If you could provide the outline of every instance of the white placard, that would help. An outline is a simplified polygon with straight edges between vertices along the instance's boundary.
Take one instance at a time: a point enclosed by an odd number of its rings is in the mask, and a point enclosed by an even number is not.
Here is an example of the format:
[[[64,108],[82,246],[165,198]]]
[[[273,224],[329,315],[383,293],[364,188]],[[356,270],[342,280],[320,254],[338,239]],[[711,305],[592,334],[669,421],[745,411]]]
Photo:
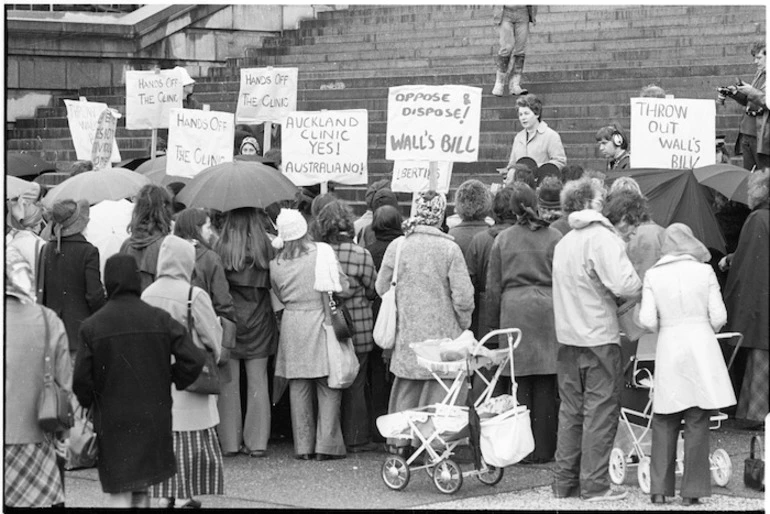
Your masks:
[[[282,123],[283,119],[291,112],[296,111],[297,102],[298,68],[241,68],[241,80],[236,109],[236,122],[249,124],[266,122],[273,122]]]
[[[353,110],[324,111],[316,112],[293,112],[288,115],[282,127],[282,171],[296,185],[300,186],[317,184],[330,181],[346,185],[366,184],[368,180],[367,154],[368,150],[368,117],[366,109]]]
[[[170,114],[167,150],[166,174],[187,177],[193,177],[202,170],[212,166],[233,160],[234,122],[234,114],[230,113],[214,111],[205,111],[194,109],[172,109]]]
[[[95,171],[111,167],[111,158],[117,126],[117,120],[122,116],[116,109],[107,108],[102,113],[97,121],[97,126],[91,152],[91,161],[93,165],[93,170]]]
[[[715,163],[715,104],[714,100],[662,98],[632,98],[630,124],[631,128],[630,161],[631,168],[657,168],[690,169]]]
[[[65,99],[64,101],[67,111],[68,126],[70,131],[78,160],[90,160],[92,157],[93,144],[96,133],[99,118],[108,107],[106,103],[69,100]],[[117,162],[121,161],[120,153],[115,139],[113,140],[112,152],[110,162]]]
[[[131,130],[144,129],[168,128],[170,110],[174,108],[182,108],[183,93],[182,78],[179,71],[172,69],[152,71],[126,71],[126,128]]]
[[[426,161],[395,161],[392,176],[391,190],[395,192],[420,192],[429,190],[429,176],[430,162]],[[453,163],[444,161],[437,163],[437,177],[436,190],[445,194],[449,192]]]
[[[389,88],[387,122],[386,159],[397,161],[406,160],[465,162],[474,162],[478,160],[482,88],[455,85],[439,86],[414,85]]]

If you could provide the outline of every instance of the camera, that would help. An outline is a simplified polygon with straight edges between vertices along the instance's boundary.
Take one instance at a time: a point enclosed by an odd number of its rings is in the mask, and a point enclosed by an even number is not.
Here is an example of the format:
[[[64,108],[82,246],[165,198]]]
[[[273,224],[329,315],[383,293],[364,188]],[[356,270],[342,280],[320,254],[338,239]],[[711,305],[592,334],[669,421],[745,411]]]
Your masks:
[[[734,94],[730,87],[718,87],[717,90],[720,95],[727,96],[731,96]]]

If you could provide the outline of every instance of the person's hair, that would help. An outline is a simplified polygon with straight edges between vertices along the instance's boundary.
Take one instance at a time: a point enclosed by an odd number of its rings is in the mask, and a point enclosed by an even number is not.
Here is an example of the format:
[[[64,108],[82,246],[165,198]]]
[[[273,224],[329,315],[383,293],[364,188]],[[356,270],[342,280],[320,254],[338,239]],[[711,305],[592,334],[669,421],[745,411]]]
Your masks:
[[[312,201],[311,206],[311,215],[315,218],[319,215],[320,211],[328,204],[338,200],[337,196],[332,193],[327,193],[320,195],[316,196]]]
[[[542,101],[538,97],[533,94],[527,94],[527,95],[518,97],[516,101],[516,107],[525,107],[530,109],[536,116],[539,120],[541,119],[542,109]]]
[[[209,248],[208,242],[203,240],[201,236],[201,229],[206,222],[210,217],[207,211],[201,208],[187,208],[178,213],[174,226],[174,235],[189,240],[195,240]]]
[[[560,204],[558,207],[544,206],[544,200],[552,201],[559,197],[563,186],[559,178],[552,176],[546,176],[542,181],[536,191],[538,198],[538,212],[541,218],[550,223],[561,217],[562,213]]]
[[[666,94],[664,89],[660,87],[655,84],[649,84],[641,89],[640,93],[640,97],[645,98],[665,98]]]
[[[596,170],[584,170],[582,177],[585,178],[589,178],[598,180],[602,185],[606,182],[606,173]]]
[[[572,180],[576,180],[582,177],[584,170],[582,166],[575,164],[568,164],[562,168],[561,173],[561,179],[562,183]]]
[[[628,190],[622,190],[610,195],[603,211],[604,216],[614,225],[624,221],[629,224],[635,226],[645,221],[649,220],[649,215],[647,205],[644,197]]]
[[[763,171],[756,171],[749,175],[748,184],[748,205],[751,210],[763,203],[768,202],[770,168],[766,167]]]
[[[131,220],[127,229],[130,234],[138,234],[143,232],[149,234],[159,233],[165,235],[170,234],[172,215],[172,197],[165,188],[154,184],[147,184],[141,188],[135,197]]]
[[[511,186],[512,192],[511,197],[510,208],[517,218],[517,224],[526,226],[534,231],[548,226],[548,223],[541,219],[538,213],[538,205],[535,191],[529,186],[521,182],[516,182]]]
[[[492,215],[496,222],[511,221],[515,221],[517,218],[511,207],[511,201],[513,197],[513,188],[509,186],[501,189],[494,196],[492,204]]]
[[[285,241],[283,248],[279,250],[275,257],[278,260],[289,260],[294,259],[304,254],[308,253],[313,246],[313,242],[311,236],[308,232],[298,239],[290,241]]]
[[[491,206],[491,194],[489,188],[480,181],[475,179],[469,179],[462,183],[458,188],[455,195],[455,202],[454,211],[463,221],[472,221],[484,219],[489,213]]]
[[[391,230],[401,230],[403,219],[398,209],[391,205],[383,205],[376,209],[373,214],[372,225],[372,229],[375,234]]]
[[[273,254],[271,243],[265,229],[264,212],[255,208],[246,207],[232,210],[226,212],[219,238],[216,243],[214,249],[219,255],[226,270],[241,271],[252,265],[262,269],[267,269]]]
[[[272,147],[264,152],[264,158],[273,162],[278,166],[280,166],[282,162],[282,156],[280,147]]]
[[[339,244],[353,237],[354,233],[354,221],[353,214],[349,206],[344,202],[340,200],[334,200],[323,207],[318,214],[315,220],[315,234],[313,234],[315,240],[325,242],[329,244]]]
[[[93,170],[93,162],[89,160],[77,160],[71,164],[69,170],[70,176],[74,176],[84,172]]]
[[[766,44],[764,40],[758,40],[753,43],[750,49],[750,52],[753,58],[754,57],[765,50],[766,52]]]
[[[563,211],[565,215],[574,212],[589,208],[594,208],[598,206],[596,202],[603,202],[604,196],[604,190],[600,183],[595,179],[585,176],[577,180],[573,180],[566,183],[561,191],[560,200]]]
[[[527,166],[523,164],[515,164],[513,168],[514,170],[513,181],[512,183],[520,182],[525,184],[534,189],[536,186],[536,180],[535,173]]]
[[[612,183],[609,190],[608,197],[621,192],[628,191],[643,197],[644,195],[637,181],[631,177],[626,176],[622,176],[615,179]]]

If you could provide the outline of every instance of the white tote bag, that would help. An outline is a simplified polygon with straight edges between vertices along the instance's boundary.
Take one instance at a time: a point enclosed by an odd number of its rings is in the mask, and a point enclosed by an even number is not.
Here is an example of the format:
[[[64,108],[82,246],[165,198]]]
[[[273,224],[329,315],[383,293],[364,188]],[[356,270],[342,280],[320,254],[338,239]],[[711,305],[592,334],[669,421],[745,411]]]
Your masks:
[[[397,318],[396,289],[398,272],[401,250],[404,239],[402,238],[397,242],[396,254],[393,273],[390,289],[382,296],[382,302],[373,330],[373,337],[376,344],[381,348],[387,350],[391,349],[395,346],[397,331]]]

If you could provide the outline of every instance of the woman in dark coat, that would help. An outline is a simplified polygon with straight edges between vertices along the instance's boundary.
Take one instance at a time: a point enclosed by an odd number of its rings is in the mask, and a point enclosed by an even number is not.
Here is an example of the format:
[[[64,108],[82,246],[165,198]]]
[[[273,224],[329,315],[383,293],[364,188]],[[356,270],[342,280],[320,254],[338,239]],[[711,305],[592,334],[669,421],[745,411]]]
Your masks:
[[[105,267],[105,279],[109,300],[103,308],[83,322],[80,332],[80,345],[73,376],[73,390],[80,404],[87,408],[93,406],[94,427],[98,437],[99,450],[98,469],[103,491],[109,495],[109,505],[115,507],[148,506],[147,488],[176,474],[176,461],[173,447],[171,409],[171,382],[181,391],[196,379],[203,365],[203,353],[195,347],[185,327],[173,319],[166,311],[149,305],[140,299],[140,280],[136,261],[130,256],[118,254],[108,258]]]
[[[103,306],[106,300],[100,276],[99,255],[97,248],[87,241],[82,233],[89,221],[89,205],[87,201],[64,200],[55,203],[52,210],[53,230],[53,239],[44,246],[41,252],[40,271],[37,276],[38,284],[38,301],[55,312],[64,323],[69,343],[69,350],[73,362],[77,350],[78,332],[83,321]]]

